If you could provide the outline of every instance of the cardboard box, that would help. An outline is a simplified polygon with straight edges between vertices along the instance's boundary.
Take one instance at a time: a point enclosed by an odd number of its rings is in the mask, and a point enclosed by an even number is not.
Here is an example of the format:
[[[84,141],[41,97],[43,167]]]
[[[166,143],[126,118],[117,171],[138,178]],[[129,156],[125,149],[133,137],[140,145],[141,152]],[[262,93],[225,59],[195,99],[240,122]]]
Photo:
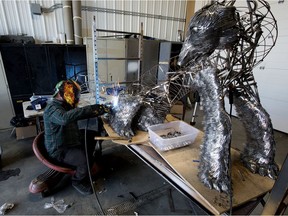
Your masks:
[[[170,110],[170,113],[173,114],[183,114],[183,104],[176,104],[172,106]]]
[[[16,127],[16,139],[19,140],[27,138],[34,137],[37,135],[36,125],[30,125],[32,126],[20,127]]]

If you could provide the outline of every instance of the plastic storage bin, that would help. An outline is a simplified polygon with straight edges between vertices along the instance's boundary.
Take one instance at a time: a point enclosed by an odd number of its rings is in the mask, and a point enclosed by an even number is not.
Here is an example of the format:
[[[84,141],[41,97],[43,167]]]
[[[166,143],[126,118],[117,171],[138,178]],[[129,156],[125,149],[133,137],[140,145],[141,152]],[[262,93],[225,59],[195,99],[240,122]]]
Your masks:
[[[159,150],[162,151],[166,151],[177,148],[183,147],[193,143],[199,132],[199,130],[182,121],[171,121],[173,122],[169,122],[161,124],[153,125],[148,127],[148,131],[151,143]],[[172,132],[180,132],[181,134],[180,136],[169,138],[162,138],[161,136],[165,136],[170,133],[174,133]]]

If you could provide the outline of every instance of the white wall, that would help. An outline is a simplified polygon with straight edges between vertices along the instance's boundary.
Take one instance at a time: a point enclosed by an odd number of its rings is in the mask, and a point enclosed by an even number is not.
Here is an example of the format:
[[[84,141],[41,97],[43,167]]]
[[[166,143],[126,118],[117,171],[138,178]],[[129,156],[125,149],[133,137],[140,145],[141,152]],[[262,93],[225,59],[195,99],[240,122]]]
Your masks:
[[[196,0],[195,3],[195,12],[200,9],[207,4],[211,2],[211,0],[197,0],[199,1]]]
[[[287,26],[288,14],[288,2],[279,3],[275,0],[268,0],[272,12],[274,16],[277,21],[278,29],[278,38],[275,45],[270,52],[266,57],[263,62],[259,64],[255,67],[253,71],[258,87],[261,102],[263,106],[269,114],[271,118],[274,129],[287,133],[288,133],[288,114],[286,113],[288,110],[288,45],[287,41],[288,39],[288,30]],[[206,1],[197,1],[195,8],[200,9]],[[226,111],[230,112],[230,106],[228,100],[225,100],[225,105]],[[235,4],[245,4],[244,0],[242,1],[237,0]],[[232,115],[237,115],[233,106]]]
[[[288,2],[278,3],[278,1],[269,1],[273,13],[277,21],[278,27],[278,31],[279,35],[275,46],[261,64],[256,67],[254,71],[255,78],[258,84],[258,88],[261,101],[262,105],[267,111],[270,115],[273,125],[274,129],[288,133],[288,84],[288,31],[287,25],[288,15]]]

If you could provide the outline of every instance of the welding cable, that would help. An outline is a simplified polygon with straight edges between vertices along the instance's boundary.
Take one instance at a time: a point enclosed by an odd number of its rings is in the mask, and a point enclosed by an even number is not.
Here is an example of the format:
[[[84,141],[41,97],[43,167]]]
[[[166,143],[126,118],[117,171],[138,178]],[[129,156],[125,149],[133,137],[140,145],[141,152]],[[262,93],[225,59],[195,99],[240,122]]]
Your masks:
[[[92,187],[93,192],[95,196],[96,200],[97,203],[102,215],[106,215],[105,214],[101,205],[99,199],[95,190],[94,185],[92,179],[91,173],[89,160],[88,156],[87,141],[87,130],[90,118],[88,118],[86,123],[85,130],[84,138],[85,148],[86,159],[88,171],[90,183]]]
[[[229,168],[228,176],[229,174],[229,182],[230,180],[229,187],[229,209],[230,207],[229,211],[229,215],[231,216],[232,214],[233,202],[232,204],[233,200],[233,196],[232,181],[232,167],[231,152],[231,141],[230,139],[229,146],[229,157],[228,162],[229,160],[228,164]]]

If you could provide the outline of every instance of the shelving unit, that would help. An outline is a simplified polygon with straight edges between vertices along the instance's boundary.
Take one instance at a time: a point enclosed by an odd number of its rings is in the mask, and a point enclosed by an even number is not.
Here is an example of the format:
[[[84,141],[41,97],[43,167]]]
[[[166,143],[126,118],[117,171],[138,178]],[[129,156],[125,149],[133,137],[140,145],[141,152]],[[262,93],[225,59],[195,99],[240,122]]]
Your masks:
[[[167,79],[168,77],[167,72],[176,71],[177,69],[177,64],[176,66],[177,60],[177,58],[180,53],[182,46],[183,43],[181,42],[161,42],[160,45],[159,54],[159,58],[158,77],[158,81],[162,81]]]
[[[131,32],[115,31],[99,29],[95,32],[104,32],[115,33],[116,37],[120,34],[125,35],[130,37],[117,38],[113,38],[109,36],[97,37],[98,65],[98,73],[100,82],[100,86],[104,86],[118,84],[140,83],[145,82],[145,79],[149,80],[154,79],[154,83],[157,84],[157,78],[151,77],[142,76],[143,72],[155,67],[155,74],[157,74],[157,67],[159,59],[159,48],[160,40],[143,40],[143,26],[141,25],[140,33]],[[94,68],[95,60],[93,54],[94,47],[92,38],[86,38],[87,57],[88,67],[88,76],[90,89],[96,89],[94,80],[95,80]]]

